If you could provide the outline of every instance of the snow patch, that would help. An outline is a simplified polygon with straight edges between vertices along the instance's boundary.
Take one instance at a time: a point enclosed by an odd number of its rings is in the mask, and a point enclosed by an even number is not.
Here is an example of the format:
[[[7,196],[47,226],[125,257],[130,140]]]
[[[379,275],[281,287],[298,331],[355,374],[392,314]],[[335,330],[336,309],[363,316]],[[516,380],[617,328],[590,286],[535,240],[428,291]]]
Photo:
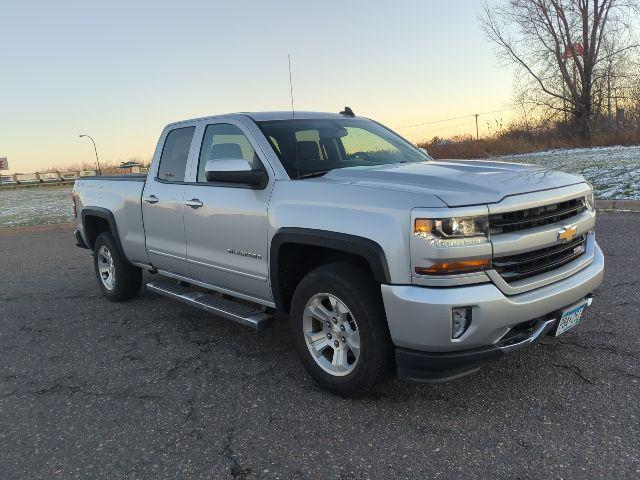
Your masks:
[[[537,165],[568,172],[580,174],[593,185],[596,198],[605,199],[625,199],[640,200],[640,146],[625,147],[621,146],[603,147],[568,149],[556,149],[547,151],[495,157],[489,159],[493,160]]]

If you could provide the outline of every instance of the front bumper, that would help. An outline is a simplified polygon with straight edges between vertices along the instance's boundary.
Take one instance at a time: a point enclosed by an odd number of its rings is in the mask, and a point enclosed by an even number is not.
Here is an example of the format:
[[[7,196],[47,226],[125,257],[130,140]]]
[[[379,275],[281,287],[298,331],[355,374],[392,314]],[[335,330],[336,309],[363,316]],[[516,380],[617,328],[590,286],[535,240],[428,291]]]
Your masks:
[[[556,326],[561,314],[561,310],[538,320],[530,322],[529,328],[493,345],[470,350],[430,353],[400,348],[396,348],[396,363],[399,377],[407,380],[425,383],[439,383],[449,381],[474,372],[479,369],[482,363],[517,352],[530,346],[552,331]],[[592,297],[590,296],[585,299],[590,306]]]
[[[596,243],[592,263],[569,277],[548,285],[516,295],[507,296],[492,283],[468,286],[440,288],[394,285],[383,285],[381,289],[392,340],[396,348],[396,358],[400,376],[423,381],[418,374],[422,370],[428,378],[435,377],[432,381],[444,381],[467,373],[478,364],[490,359],[502,356],[506,353],[499,343],[517,326],[530,321],[532,330],[540,323],[556,319],[558,311],[590,295],[602,282],[605,258]],[[458,339],[451,339],[451,308],[471,306],[472,318],[470,328]],[[552,324],[547,326],[547,331],[540,333],[536,340],[552,328]]]

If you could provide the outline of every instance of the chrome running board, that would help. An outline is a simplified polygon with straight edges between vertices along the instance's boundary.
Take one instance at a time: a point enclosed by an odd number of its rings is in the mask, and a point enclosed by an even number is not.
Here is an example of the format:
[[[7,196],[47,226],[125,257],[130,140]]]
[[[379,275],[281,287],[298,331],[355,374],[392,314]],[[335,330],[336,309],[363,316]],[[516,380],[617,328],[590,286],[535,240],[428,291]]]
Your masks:
[[[148,283],[146,285],[147,290],[179,301],[186,304],[209,312],[213,314],[258,330],[265,327],[271,319],[270,315],[259,309],[245,304],[223,298],[213,293],[204,293],[170,281],[157,281]]]

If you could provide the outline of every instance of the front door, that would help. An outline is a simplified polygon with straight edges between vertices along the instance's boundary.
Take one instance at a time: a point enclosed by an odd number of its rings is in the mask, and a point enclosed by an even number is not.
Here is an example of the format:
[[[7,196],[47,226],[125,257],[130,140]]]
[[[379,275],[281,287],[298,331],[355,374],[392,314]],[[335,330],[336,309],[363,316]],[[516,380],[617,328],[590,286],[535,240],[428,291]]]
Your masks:
[[[142,203],[142,209],[147,250],[151,263],[158,269],[182,275],[188,275],[188,268],[186,262],[186,243],[183,219],[185,184],[185,175],[189,153],[195,130],[194,126],[172,129],[167,134],[159,161],[157,166],[151,166],[157,169],[157,175],[149,175],[143,192]]]
[[[186,186],[185,197],[184,222],[187,241],[187,260],[191,278],[258,299],[270,301],[271,295],[268,283],[267,208],[272,182],[262,190],[236,184],[208,183],[205,177],[205,165],[207,161],[235,158],[245,159],[252,167],[261,161],[249,139],[251,134],[238,122],[227,119],[226,123],[213,123],[206,126],[201,144],[195,182]]]

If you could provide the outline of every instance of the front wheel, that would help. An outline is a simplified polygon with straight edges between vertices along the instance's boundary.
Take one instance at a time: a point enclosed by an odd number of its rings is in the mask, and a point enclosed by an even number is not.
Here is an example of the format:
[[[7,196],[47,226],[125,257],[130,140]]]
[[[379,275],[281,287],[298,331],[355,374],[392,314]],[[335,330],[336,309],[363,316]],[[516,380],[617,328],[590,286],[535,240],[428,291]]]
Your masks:
[[[142,269],[131,265],[125,257],[120,252],[110,232],[104,232],[99,235],[96,240],[94,246],[94,267],[100,288],[107,299],[117,302],[126,300],[137,296],[140,290],[142,281]]]
[[[367,394],[387,378],[393,367],[393,352],[378,284],[370,277],[369,273],[355,266],[344,263],[336,263],[317,268],[304,277],[295,291],[290,312],[290,327],[296,349],[306,370],[321,387],[341,396],[357,396]]]

